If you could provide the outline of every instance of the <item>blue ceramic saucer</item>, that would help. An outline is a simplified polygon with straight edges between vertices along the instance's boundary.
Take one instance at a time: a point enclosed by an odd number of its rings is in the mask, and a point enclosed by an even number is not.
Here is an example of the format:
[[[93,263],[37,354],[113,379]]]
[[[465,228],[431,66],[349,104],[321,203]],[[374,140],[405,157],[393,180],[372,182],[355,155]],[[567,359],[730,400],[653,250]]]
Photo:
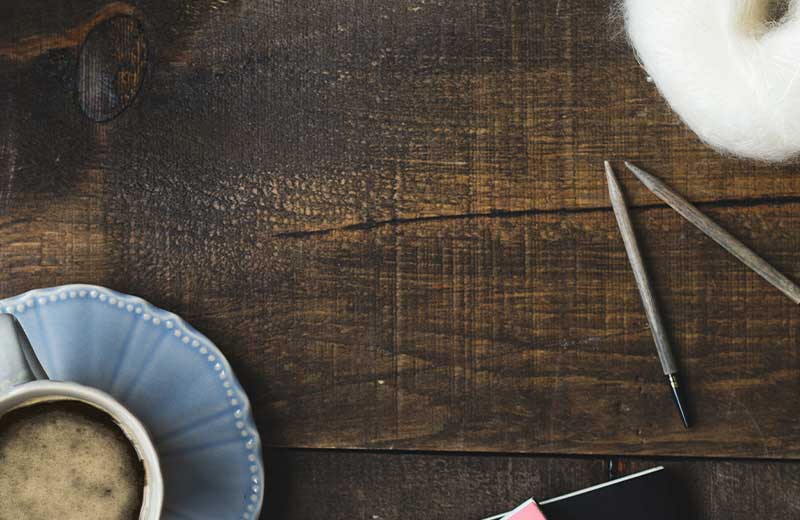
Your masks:
[[[73,381],[105,391],[125,405],[149,429],[161,460],[165,489],[163,520],[233,520],[258,518],[263,498],[264,474],[259,437],[251,414],[249,401],[225,358],[214,344],[176,315],[154,307],[142,299],[91,285],[70,285],[32,291],[0,302],[0,310],[15,315],[25,330],[45,370],[51,379]]]

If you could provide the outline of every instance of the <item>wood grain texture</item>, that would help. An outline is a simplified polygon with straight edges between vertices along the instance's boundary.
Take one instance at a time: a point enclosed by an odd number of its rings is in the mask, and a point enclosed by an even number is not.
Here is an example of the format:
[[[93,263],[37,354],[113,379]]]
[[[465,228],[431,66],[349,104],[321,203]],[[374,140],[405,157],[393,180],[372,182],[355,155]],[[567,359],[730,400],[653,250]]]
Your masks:
[[[721,158],[696,141],[663,104],[609,21],[609,2],[376,2],[366,7],[359,2],[145,1],[125,4],[140,17],[149,52],[146,77],[134,102],[113,120],[98,124],[80,114],[75,28],[91,25],[106,4],[84,0],[51,10],[38,0],[4,2],[0,9],[0,189],[0,295],[67,282],[91,282],[138,294],[185,316],[222,346],[253,399],[260,429],[271,446],[394,448],[554,453],[800,457],[798,309],[654,199],[628,176],[621,178],[633,206],[632,216],[693,402],[697,428],[684,433],[672,408],[605,192],[601,159],[623,155],[661,176],[795,281],[800,280],[800,178],[794,166],[770,167]]]
[[[267,466],[283,477],[267,490],[263,519],[280,520],[336,518],[358,520],[443,519],[477,520],[511,509],[532,496],[554,496],[603,481],[607,474],[607,461],[599,459],[531,457],[392,454],[328,451],[273,450],[267,454]]]
[[[797,463],[775,462],[694,460],[685,461],[641,459],[614,460],[611,465],[613,477],[618,477],[658,465],[664,465],[683,491],[685,497],[683,518],[690,520],[720,519],[731,520],[749,520],[755,518],[768,518],[778,520],[790,520],[800,517],[800,467]]]

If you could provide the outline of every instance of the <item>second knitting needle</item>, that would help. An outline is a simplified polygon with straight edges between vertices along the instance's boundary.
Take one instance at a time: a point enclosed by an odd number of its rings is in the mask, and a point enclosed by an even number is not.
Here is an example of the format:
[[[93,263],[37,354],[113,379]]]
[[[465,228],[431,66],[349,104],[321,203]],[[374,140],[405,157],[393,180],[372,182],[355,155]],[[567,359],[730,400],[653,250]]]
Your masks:
[[[655,343],[664,374],[667,378],[671,388],[673,398],[685,427],[689,428],[689,422],[684,403],[683,392],[678,380],[678,369],[654,298],[628,213],[622,193],[610,163],[606,160],[605,169],[610,198],[623,241],[635,278]]]
[[[625,165],[647,188],[691,223],[783,293],[795,303],[800,305],[800,288],[737,239],[658,179],[652,175],[626,161]]]

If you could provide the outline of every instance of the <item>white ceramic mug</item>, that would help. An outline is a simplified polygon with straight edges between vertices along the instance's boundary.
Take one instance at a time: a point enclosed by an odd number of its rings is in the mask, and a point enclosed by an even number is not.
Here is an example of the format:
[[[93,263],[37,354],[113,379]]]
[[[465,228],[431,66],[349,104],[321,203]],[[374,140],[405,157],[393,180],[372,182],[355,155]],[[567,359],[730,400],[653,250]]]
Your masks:
[[[103,391],[75,383],[48,380],[21,326],[11,314],[0,314],[0,420],[9,411],[36,403],[69,400],[88,404],[108,414],[117,424],[132,444],[144,467],[145,477],[142,505],[139,520],[158,520],[161,515],[163,500],[163,481],[158,456],[148,432],[139,420],[119,402]]]

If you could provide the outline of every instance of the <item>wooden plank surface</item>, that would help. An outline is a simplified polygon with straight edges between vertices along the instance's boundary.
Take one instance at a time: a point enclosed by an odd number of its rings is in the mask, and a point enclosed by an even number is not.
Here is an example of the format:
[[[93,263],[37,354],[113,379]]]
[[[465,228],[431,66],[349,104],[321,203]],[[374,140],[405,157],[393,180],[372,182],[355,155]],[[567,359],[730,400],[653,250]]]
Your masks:
[[[252,396],[265,441],[273,446],[354,447],[604,454],[702,455],[789,458],[800,457],[798,309],[647,195],[628,175],[622,180],[635,206],[633,216],[687,379],[698,427],[684,433],[673,414],[604,190],[601,159],[630,157],[671,183],[796,281],[800,278],[800,178],[794,166],[771,167],[722,158],[698,143],[659,99],[609,19],[609,2],[378,2],[368,7],[356,2],[139,2],[128,4],[82,1],[52,9],[39,0],[5,2],[0,11],[0,196],[0,294],[7,296],[34,287],[75,281],[94,282],[140,295],[182,314],[221,345]],[[92,68],[79,67],[81,40],[116,14],[137,20],[109,27],[97,45],[118,50],[125,67],[104,84],[108,54],[90,47]],[[107,123],[90,119],[116,110],[115,95],[126,107]]]
[[[476,520],[511,508],[532,496],[541,500],[607,481],[614,478],[659,465],[666,466],[681,502],[681,518],[685,520],[748,520],[755,518],[790,520],[800,516],[800,466],[797,462],[630,459],[574,458],[440,455],[281,450],[273,450],[267,456],[268,465],[284,477],[267,491],[265,519],[284,520],[322,518],[320,510],[330,517],[371,520],[451,519]]]
[[[692,519],[749,520],[755,518],[770,518],[778,520],[788,520],[800,517],[800,466],[796,463],[776,462],[691,460],[687,461],[640,459],[623,459],[611,461],[611,473],[614,478],[659,465],[665,465],[685,497],[683,518]]]
[[[607,0],[478,1],[436,2],[383,0],[365,5],[351,0],[274,2],[234,0],[112,2],[83,0],[53,8],[45,0],[5,1],[0,18],[0,98],[3,171],[16,174],[3,186],[17,193],[63,194],[97,168],[104,182],[97,194],[106,208],[122,213],[141,212],[203,235],[227,234],[232,225],[263,232],[313,230],[374,221],[496,212],[607,207],[601,169],[603,158],[628,158],[661,175],[694,201],[800,197],[800,179],[794,166],[774,167],[722,158],[702,145],[667,108],[627,47]],[[92,82],[77,64],[81,39],[97,20],[98,11],[104,18],[123,11],[141,19],[147,48],[147,67],[141,90],[128,109],[110,123],[98,125],[81,114],[79,90]],[[652,200],[638,187],[633,194],[634,203]],[[94,80],[101,91],[107,79],[100,71]],[[133,40],[140,40],[138,24],[130,24]]]
[[[0,288],[7,295],[35,286],[85,278],[138,294],[179,312],[221,344],[249,391],[266,442],[272,446],[359,447],[559,453],[622,453],[772,457],[799,457],[800,433],[797,429],[800,309],[666,208],[657,207],[633,212],[686,380],[696,427],[684,432],[674,412],[613,217],[609,211],[496,218],[447,219],[304,236],[243,239],[235,253],[217,257],[158,242],[158,231],[141,220],[116,224],[51,220],[32,236],[30,222],[4,219],[0,232],[5,247],[0,255],[9,272]],[[799,204],[706,208],[790,275],[797,277]]]
[[[285,520],[316,518],[337,518],[358,520],[441,519],[477,520],[512,509],[535,493],[545,496],[555,496],[604,481],[608,473],[608,461],[598,458],[571,458],[394,454],[332,451],[274,450],[267,454],[267,466],[282,476],[267,492],[264,519]]]

